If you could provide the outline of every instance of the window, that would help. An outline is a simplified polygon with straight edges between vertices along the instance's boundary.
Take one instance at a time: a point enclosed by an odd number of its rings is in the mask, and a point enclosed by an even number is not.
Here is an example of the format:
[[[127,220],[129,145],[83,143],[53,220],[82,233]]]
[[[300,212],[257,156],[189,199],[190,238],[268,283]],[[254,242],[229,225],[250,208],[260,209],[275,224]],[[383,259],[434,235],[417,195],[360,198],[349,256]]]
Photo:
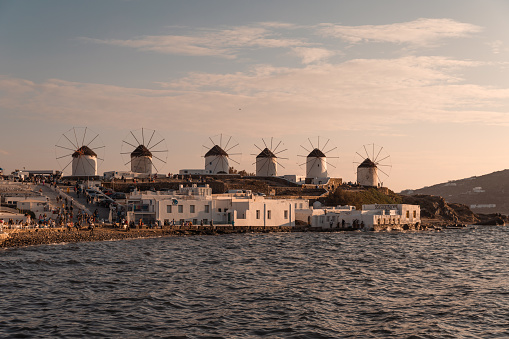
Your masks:
[[[173,206],[169,205],[167,207],[167,213],[172,213],[172,207]]]
[[[300,203],[300,209],[303,209],[303,205],[304,204]]]
[[[183,213],[183,205],[178,205],[178,213]]]
[[[407,209],[406,214],[406,218],[409,218],[409,212]]]
[[[208,219],[203,219],[203,224],[206,225],[208,224]]]
[[[297,203],[295,203],[295,209],[297,209]]]
[[[221,208],[218,208],[218,212],[221,212]]]
[[[197,225],[198,223],[198,219],[193,219],[192,223],[194,224],[192,225]]]
[[[203,206],[205,207],[205,213],[209,213],[210,210],[209,209],[210,206],[208,205]]]
[[[416,212],[414,209],[413,214],[413,218],[416,218]]]
[[[260,210],[256,210],[256,219],[260,219]]]
[[[190,213],[195,213],[195,205],[190,205]]]
[[[267,219],[271,219],[271,210],[268,210],[267,213]]]
[[[288,210],[285,210],[284,213],[284,219],[288,219]]]

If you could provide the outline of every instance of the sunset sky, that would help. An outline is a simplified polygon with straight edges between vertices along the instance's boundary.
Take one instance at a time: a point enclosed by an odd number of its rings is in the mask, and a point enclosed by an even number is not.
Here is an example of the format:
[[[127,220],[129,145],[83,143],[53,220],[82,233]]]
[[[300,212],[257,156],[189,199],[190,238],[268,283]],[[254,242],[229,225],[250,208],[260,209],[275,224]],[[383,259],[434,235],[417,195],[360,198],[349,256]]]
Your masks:
[[[338,159],[332,159],[331,175],[349,181],[355,181],[354,156],[366,143],[380,145],[391,155],[392,171],[384,184],[397,192],[509,168],[509,1],[310,1],[288,0],[227,1],[217,0],[155,1],[119,0],[55,1],[0,0],[0,166],[8,173],[17,168],[36,169],[59,169],[54,147],[63,133],[74,127],[86,127],[98,133],[106,149],[99,171],[128,170],[120,155],[122,141],[130,131],[141,128],[154,129],[165,138],[168,146],[168,165],[160,171],[175,173],[184,168],[204,168],[204,149],[209,137],[220,134],[231,136],[240,144],[242,156],[236,168],[254,172],[254,154],[264,138],[282,140],[287,149],[280,173],[304,175],[305,169],[300,166],[308,138],[326,140],[337,147]]]

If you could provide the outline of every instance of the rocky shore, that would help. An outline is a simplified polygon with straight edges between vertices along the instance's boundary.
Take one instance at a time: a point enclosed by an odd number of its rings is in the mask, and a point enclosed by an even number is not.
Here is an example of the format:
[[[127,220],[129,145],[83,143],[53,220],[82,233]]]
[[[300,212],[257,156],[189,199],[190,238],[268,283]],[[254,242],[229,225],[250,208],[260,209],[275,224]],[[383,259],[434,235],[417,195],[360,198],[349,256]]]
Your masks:
[[[219,227],[215,228],[209,227],[202,227],[183,229],[172,228],[158,229],[132,229],[128,231],[120,229],[105,227],[99,227],[91,231],[87,229],[79,230],[70,230],[58,228],[54,229],[36,229],[14,230],[7,230],[0,239],[0,248],[12,248],[47,244],[68,243],[72,243],[90,241],[102,241],[117,240],[171,236],[210,235],[256,232],[260,233],[277,232],[289,232],[292,230],[288,227],[264,229],[263,227],[254,227],[250,228],[246,227]]]

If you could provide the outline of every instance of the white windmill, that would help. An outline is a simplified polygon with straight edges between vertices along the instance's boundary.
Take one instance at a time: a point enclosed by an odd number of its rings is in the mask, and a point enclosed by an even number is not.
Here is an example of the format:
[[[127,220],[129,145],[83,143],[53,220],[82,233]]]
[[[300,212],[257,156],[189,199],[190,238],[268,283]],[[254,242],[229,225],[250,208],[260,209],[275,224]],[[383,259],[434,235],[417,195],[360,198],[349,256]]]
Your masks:
[[[320,144],[320,137],[318,137],[314,144],[309,137],[308,139],[311,149],[309,149],[301,145],[301,147],[309,153],[306,157],[306,162],[299,165],[301,166],[306,165],[306,178],[311,179],[321,179],[329,177],[328,166],[335,168],[328,159],[336,159],[340,157],[330,155],[338,148],[332,145],[331,144],[330,139],[325,139],[325,143],[323,143],[324,138],[322,138],[322,147]],[[304,157],[304,155],[300,155],[298,156]]]
[[[255,144],[255,147],[260,150],[260,154],[251,154],[256,156],[256,162],[253,164],[256,164],[256,176],[266,176],[264,177],[277,176],[278,174],[278,165],[283,168],[286,168],[277,160],[286,160],[289,158],[285,158],[278,155],[288,150],[284,148],[284,144],[280,141],[276,141],[271,136],[270,141],[270,146],[262,137],[262,141],[265,147],[263,149]]]
[[[121,152],[125,165],[130,164],[131,172],[151,175],[154,169],[157,174],[167,163],[168,151],[165,140],[154,130],[142,128],[141,129],[130,131],[122,142]]]
[[[70,159],[70,161],[64,160],[65,166],[61,166],[63,173],[72,163],[72,176],[83,177],[90,177],[97,176],[98,161],[104,161],[104,151],[105,147],[98,134],[85,127],[74,127],[61,135],[55,146],[56,159],[59,163],[63,159]]]
[[[240,162],[236,158],[241,156],[239,149],[239,143],[235,142],[232,138],[233,137],[220,134],[209,138],[211,144],[207,146],[203,145],[204,148],[208,149],[204,156],[205,160],[205,170],[207,174],[228,174],[230,167],[230,160],[240,166]]]
[[[392,166],[390,160],[390,156],[383,147],[373,144],[363,145],[356,153],[354,159],[354,167],[356,165],[357,183],[362,186],[372,187],[383,186],[383,180],[389,177]]]

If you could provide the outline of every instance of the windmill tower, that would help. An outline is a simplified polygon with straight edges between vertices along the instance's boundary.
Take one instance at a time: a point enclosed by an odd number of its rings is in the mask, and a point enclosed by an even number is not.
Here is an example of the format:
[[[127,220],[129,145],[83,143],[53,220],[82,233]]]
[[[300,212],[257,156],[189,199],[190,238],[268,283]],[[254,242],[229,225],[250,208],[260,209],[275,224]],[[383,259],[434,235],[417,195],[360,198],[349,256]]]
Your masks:
[[[241,153],[231,153],[230,151],[239,148],[239,143],[232,142],[232,136],[224,136],[222,134],[211,137],[209,137],[212,147],[202,146],[209,150],[204,154],[205,162],[205,169],[206,173],[211,174],[228,174],[230,167],[230,161],[240,165],[240,162],[232,158],[235,156],[241,155]]]
[[[87,146],[83,145],[75,151],[72,155],[72,176],[97,176],[97,154],[91,149]]]
[[[392,166],[390,163],[390,156],[385,151],[383,147],[378,146],[373,143],[365,145],[358,151],[356,152],[356,156],[354,160],[354,165],[356,165],[357,177],[357,183],[362,186],[372,187],[376,187],[383,184],[382,179],[388,177]]]
[[[164,138],[163,138],[154,130],[142,128],[141,129],[130,131],[122,142],[122,147],[121,154],[124,159],[125,165],[131,164],[130,165],[131,172],[149,175],[153,174],[153,169],[157,172],[167,163],[168,149]],[[129,159],[124,158],[129,154]]]
[[[278,159],[282,159],[287,160],[287,158],[278,157],[277,155],[287,150],[288,149],[282,149],[278,150],[282,145],[282,141],[277,142],[277,144],[273,149],[274,142],[274,138],[271,138],[269,146],[262,137],[262,141],[265,147],[263,150],[255,144],[255,146],[261,151],[256,157],[256,176],[263,176],[267,177],[272,176],[278,176],[278,165],[284,168],[278,161]]]
[[[309,153],[306,157],[306,162],[302,165],[306,164],[306,178],[316,179],[323,178],[329,178],[328,165],[335,168],[327,159],[332,159],[339,158],[336,156],[327,156],[327,155],[338,148],[330,145],[330,139],[326,139],[325,145],[324,143],[322,147],[320,147],[320,137],[317,137],[317,141],[314,143],[308,138],[309,143],[312,149],[310,150],[302,145],[300,146]],[[304,155],[299,155],[302,157]]]
[[[61,172],[63,173],[71,164],[72,171],[70,175],[80,177],[92,177],[97,175],[98,162],[104,160],[104,146],[98,134],[85,127],[75,127],[62,134],[62,135],[55,146],[56,160],[59,161],[63,159],[70,159],[62,168]],[[102,155],[97,154],[102,151]]]

